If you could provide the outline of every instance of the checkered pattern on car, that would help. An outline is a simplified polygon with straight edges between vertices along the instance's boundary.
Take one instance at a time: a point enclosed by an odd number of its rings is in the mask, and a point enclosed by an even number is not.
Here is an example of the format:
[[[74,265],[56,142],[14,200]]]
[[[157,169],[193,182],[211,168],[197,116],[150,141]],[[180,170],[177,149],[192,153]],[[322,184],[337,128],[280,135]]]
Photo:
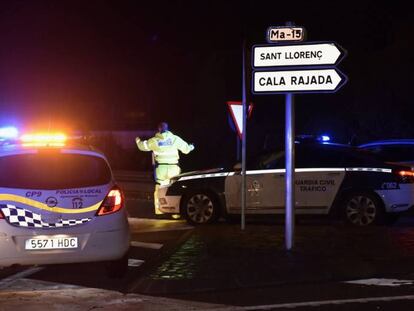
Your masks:
[[[57,222],[53,223],[48,223],[43,221],[41,215],[22,208],[20,208],[10,204],[5,205],[0,203],[0,208],[4,215],[7,221],[12,225],[21,227],[38,228],[53,228],[68,227],[86,223],[89,222],[92,218],[72,219],[62,219]]]

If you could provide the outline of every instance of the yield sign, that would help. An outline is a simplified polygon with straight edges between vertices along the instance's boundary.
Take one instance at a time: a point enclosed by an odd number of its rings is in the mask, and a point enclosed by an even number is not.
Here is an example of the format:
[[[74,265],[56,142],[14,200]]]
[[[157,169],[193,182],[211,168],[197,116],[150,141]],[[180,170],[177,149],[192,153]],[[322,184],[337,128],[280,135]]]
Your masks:
[[[243,107],[242,102],[234,101],[228,101],[227,104],[234,123],[236,125],[237,133],[240,139],[242,139],[243,121]],[[249,103],[248,109],[247,118],[250,118],[253,108],[253,103]]]

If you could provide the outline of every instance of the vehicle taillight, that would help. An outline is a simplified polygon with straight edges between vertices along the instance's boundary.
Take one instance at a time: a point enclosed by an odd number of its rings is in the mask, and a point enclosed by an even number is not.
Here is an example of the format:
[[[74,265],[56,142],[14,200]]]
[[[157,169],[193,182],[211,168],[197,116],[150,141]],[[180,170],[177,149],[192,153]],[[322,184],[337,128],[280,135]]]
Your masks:
[[[404,170],[399,170],[401,171],[397,171],[397,173],[399,177],[401,183],[414,183],[414,171]]]
[[[4,219],[5,218],[3,213],[1,209],[0,210],[0,219]]]
[[[102,203],[96,215],[99,216],[106,215],[114,213],[118,211],[123,207],[124,203],[124,199],[121,190],[115,186],[108,194]]]

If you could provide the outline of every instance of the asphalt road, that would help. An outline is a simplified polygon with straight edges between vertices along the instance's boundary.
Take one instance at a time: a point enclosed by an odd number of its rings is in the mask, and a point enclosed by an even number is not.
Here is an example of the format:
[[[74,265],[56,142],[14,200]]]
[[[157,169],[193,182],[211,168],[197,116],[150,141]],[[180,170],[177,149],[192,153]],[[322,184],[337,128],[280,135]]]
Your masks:
[[[285,270],[284,280],[289,278],[289,268],[295,278],[292,282],[260,283],[251,276],[235,280],[231,273],[239,271],[231,265],[262,256],[262,261],[267,255],[267,240],[280,246],[283,239],[283,221],[252,220],[247,223],[247,232],[239,236],[239,224],[222,223],[211,227],[193,228],[181,220],[155,218],[152,211],[152,201],[127,192],[127,201],[132,237],[131,248],[129,254],[130,264],[127,276],[121,279],[108,279],[101,264],[86,264],[9,268],[0,270],[0,311],[13,309],[6,302],[22,293],[39,290],[52,283],[54,296],[80,288],[98,289],[125,294],[143,294],[156,297],[147,304],[153,306],[147,310],[293,310],[412,310],[414,306],[414,270],[409,263],[411,259],[411,230],[414,226],[414,217],[406,217],[391,227],[379,227],[367,231],[351,230],[324,218],[300,219],[298,226],[298,247],[310,241],[303,238],[310,235],[319,236],[326,234],[332,235],[331,252],[335,254],[335,239],[348,240],[350,249],[356,241],[378,237],[373,248],[375,254],[388,253],[392,244],[399,251],[392,259],[390,266],[381,261],[381,265],[369,256],[372,250],[355,250],[356,256],[365,256],[362,268],[351,261],[345,271],[357,276],[361,270],[366,277],[342,279],[342,275],[313,281],[304,272],[302,281],[297,281],[302,276],[291,266],[268,269],[269,274]],[[228,252],[214,246],[227,238],[241,243],[237,250],[254,245],[254,251],[239,258],[231,258],[234,249]],[[197,284],[200,273],[209,282],[208,274],[221,273],[220,284],[210,282]],[[313,258],[319,260],[316,253],[309,258],[304,256],[303,268],[311,270]],[[244,269],[254,274],[257,267],[251,266],[253,261],[247,263]],[[172,299],[157,309],[154,301],[159,302],[163,299]],[[75,295],[72,305],[81,304],[83,297]],[[301,266],[302,255],[300,251],[295,258],[297,265]],[[19,300],[13,306],[23,310],[31,304],[19,305]],[[396,236],[402,236],[405,242],[398,246]],[[283,249],[276,247],[274,251],[283,256]],[[346,261],[338,259],[338,265],[347,266]],[[222,267],[213,267],[216,262],[225,262]],[[127,311],[128,300],[120,303]],[[340,252],[346,251],[338,240]],[[327,270],[333,268],[332,263],[328,261]],[[88,310],[93,308],[89,307],[72,310]],[[362,283],[348,283],[344,281],[357,281]],[[178,258],[184,261],[181,267]],[[344,254],[338,252],[338,258]],[[180,291],[180,285],[186,290]],[[176,288],[169,286],[176,283]]]

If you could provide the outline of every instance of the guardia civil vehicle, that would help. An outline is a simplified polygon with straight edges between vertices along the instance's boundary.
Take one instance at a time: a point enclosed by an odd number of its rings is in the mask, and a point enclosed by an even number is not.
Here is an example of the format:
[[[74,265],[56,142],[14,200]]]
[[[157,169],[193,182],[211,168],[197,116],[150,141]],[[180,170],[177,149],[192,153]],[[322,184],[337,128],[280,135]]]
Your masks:
[[[91,147],[70,142],[63,134],[47,134],[24,135],[12,143],[2,142],[0,152],[0,266],[20,265],[77,263],[82,262],[104,262],[109,276],[119,277],[127,271],[127,253],[129,246],[129,229],[122,191],[116,184],[106,157],[100,152]]]
[[[323,142],[299,142],[295,143],[296,153],[296,171],[295,176],[296,214],[303,215],[331,215],[340,216],[354,226],[364,226],[397,220],[398,215],[414,206],[414,173],[410,167],[383,162],[369,153],[350,146]],[[241,188],[242,178],[239,164],[231,170],[219,169],[182,174],[172,179],[169,185],[161,187],[159,193],[160,210],[165,213],[180,213],[191,224],[205,224],[215,222],[220,216],[227,217],[241,213]],[[247,162],[247,203],[246,214],[283,214],[285,193],[285,162],[284,151],[268,151]]]
[[[387,139],[385,140],[373,141],[362,144],[358,146],[359,149],[369,151],[375,154],[376,157],[380,158],[385,161],[390,162],[396,163],[409,166],[414,168],[414,139]]]

